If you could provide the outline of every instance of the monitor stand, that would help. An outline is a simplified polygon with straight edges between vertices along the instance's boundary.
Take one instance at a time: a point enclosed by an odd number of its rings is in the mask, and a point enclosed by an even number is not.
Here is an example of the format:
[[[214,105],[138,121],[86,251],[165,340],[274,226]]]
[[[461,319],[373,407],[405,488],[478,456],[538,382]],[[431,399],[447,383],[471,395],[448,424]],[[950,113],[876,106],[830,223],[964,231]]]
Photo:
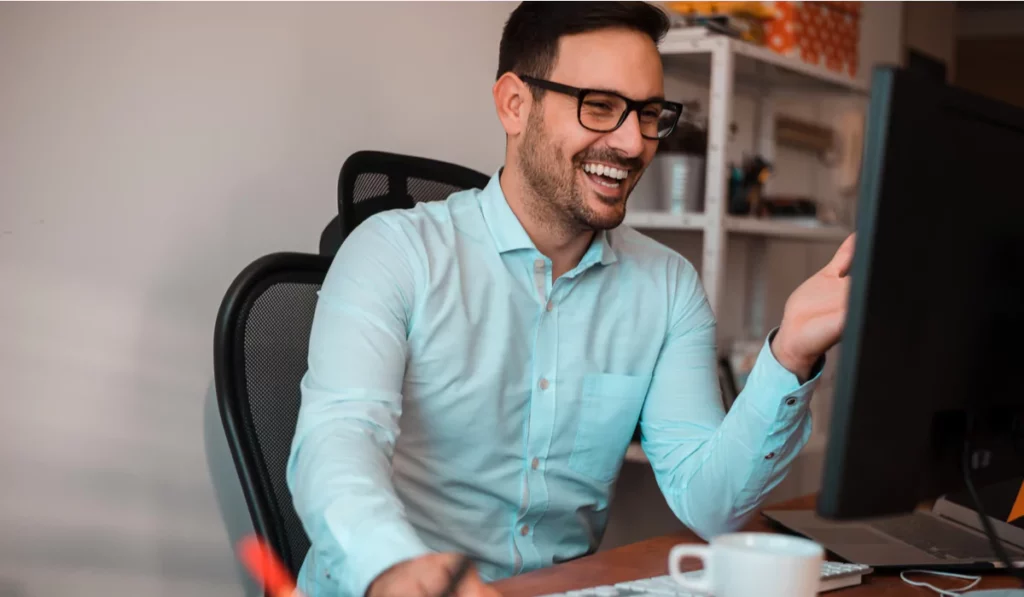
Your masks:
[[[1024,597],[1024,589],[993,589],[989,590],[971,591],[961,594],[965,597]]]

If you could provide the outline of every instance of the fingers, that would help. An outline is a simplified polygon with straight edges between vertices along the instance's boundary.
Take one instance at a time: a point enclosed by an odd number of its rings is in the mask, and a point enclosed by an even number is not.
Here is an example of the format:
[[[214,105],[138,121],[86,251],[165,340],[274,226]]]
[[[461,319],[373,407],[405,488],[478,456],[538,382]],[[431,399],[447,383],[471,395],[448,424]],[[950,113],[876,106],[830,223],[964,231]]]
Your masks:
[[[467,597],[486,597],[488,593],[484,593],[478,588],[484,585],[472,567],[466,569],[450,594],[447,591],[466,560],[458,554],[443,553],[439,554],[429,554],[397,564],[380,575],[369,587],[368,597],[463,597],[464,586],[477,587]]]
[[[852,264],[854,252],[856,232],[848,236],[837,250],[834,256],[825,269],[829,273],[838,277],[845,277],[848,273]]]
[[[418,597],[434,597],[440,595],[448,583],[449,575],[446,564],[440,558],[432,560],[428,559],[414,562],[402,571],[402,577],[395,580],[389,591],[380,597],[397,597],[402,594]]]
[[[458,597],[494,597],[499,594],[491,587],[483,582],[476,570],[472,569],[466,575],[458,587],[455,594]]]

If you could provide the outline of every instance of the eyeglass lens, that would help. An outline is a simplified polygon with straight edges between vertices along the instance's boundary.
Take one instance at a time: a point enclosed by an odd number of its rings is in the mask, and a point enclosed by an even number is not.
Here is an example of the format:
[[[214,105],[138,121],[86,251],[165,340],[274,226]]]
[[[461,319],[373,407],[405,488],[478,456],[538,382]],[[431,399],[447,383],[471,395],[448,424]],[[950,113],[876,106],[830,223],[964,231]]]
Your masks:
[[[581,98],[579,116],[581,125],[596,132],[610,132],[618,126],[623,113],[628,108],[624,99],[615,95],[601,92],[589,92]],[[663,138],[671,132],[680,115],[678,111],[661,102],[653,101],[646,104],[638,110],[641,134],[649,138]]]

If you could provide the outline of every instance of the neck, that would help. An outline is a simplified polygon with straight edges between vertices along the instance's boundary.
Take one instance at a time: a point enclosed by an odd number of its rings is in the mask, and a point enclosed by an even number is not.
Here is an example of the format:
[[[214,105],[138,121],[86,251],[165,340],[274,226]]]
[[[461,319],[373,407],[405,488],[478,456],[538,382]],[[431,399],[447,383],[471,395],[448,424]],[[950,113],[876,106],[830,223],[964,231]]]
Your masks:
[[[585,229],[566,221],[549,198],[537,197],[520,176],[515,176],[511,170],[506,168],[502,171],[499,181],[504,195],[511,209],[538,250],[552,261],[553,280],[577,266],[593,240],[594,230]]]

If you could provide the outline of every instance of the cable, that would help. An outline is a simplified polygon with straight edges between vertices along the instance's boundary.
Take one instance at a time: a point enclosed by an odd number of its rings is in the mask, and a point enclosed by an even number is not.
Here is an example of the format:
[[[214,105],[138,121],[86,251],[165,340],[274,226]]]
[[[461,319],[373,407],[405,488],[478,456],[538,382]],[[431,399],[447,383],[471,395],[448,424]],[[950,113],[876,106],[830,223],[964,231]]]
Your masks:
[[[962,459],[962,464],[965,483],[987,537],[994,553],[1000,562],[1006,567],[1008,571],[1021,581],[1022,586],[1024,586],[1024,571],[1013,564],[1010,560],[984,509],[982,501],[973,483],[970,464],[972,450],[969,438],[965,438]]]
[[[929,589],[937,593],[942,597],[965,597],[960,594],[973,588],[982,580],[982,576],[960,574],[948,572],[928,570],[917,570],[913,569],[900,572],[900,578],[909,585],[921,587]],[[924,581],[915,581],[908,578],[907,574],[925,574],[943,577],[953,578],[966,580],[971,582],[964,586],[952,589],[943,589]]]

